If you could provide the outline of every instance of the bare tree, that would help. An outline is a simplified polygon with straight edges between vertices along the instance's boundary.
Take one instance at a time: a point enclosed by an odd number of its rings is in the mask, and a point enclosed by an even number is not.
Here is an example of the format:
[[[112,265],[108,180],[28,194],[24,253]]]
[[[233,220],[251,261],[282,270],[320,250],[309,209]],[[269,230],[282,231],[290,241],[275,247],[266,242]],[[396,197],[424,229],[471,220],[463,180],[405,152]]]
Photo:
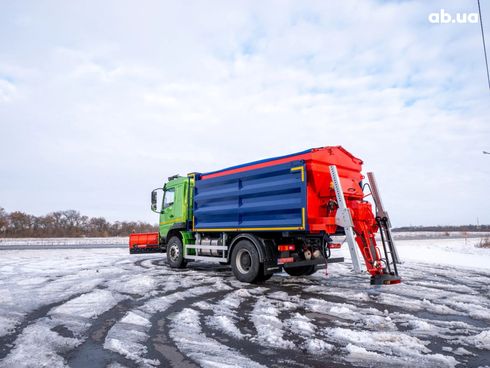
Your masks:
[[[89,218],[88,216],[81,215],[79,211],[74,210],[56,211],[43,216],[35,216],[18,211],[9,213],[0,207],[0,237],[69,237],[92,236],[126,236],[132,232],[153,232],[158,230],[158,226],[142,222],[132,222],[118,221],[111,223],[102,217]]]
[[[8,223],[8,215],[4,209],[5,208],[0,207],[0,236],[4,236],[7,229]]]

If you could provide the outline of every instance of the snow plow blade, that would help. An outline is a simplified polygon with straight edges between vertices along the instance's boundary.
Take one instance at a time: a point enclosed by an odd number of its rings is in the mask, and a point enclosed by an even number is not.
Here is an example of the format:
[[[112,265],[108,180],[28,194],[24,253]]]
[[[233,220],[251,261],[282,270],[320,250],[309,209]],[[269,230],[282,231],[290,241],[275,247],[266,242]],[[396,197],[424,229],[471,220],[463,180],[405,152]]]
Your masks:
[[[151,253],[162,253],[163,251],[160,247],[156,246],[138,245],[133,246],[135,247],[130,248],[129,252],[131,253],[129,254]]]
[[[164,251],[160,248],[159,236],[159,232],[153,233],[139,233],[130,234],[129,239],[129,250],[130,254],[145,253],[156,253]]]

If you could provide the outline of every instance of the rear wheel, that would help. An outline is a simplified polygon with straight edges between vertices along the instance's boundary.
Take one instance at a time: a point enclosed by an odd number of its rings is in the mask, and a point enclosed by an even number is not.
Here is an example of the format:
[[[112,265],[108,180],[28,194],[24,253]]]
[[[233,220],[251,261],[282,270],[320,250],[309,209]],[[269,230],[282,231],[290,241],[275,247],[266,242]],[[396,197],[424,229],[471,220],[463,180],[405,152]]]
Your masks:
[[[273,275],[274,274],[270,274],[264,275],[262,274],[257,277],[256,282],[260,283],[263,282],[264,282],[270,279]]]
[[[249,240],[242,240],[237,243],[232,252],[231,265],[233,273],[238,280],[244,282],[251,283],[259,281],[260,269],[260,261],[258,252],[254,245]]]
[[[306,272],[305,275],[310,275],[314,274],[317,270],[316,265],[312,265],[311,267],[310,265],[311,269]]]
[[[183,257],[183,247],[182,242],[178,236],[172,236],[167,244],[167,263],[173,268],[184,268],[186,265],[186,261]]]
[[[269,274],[264,274],[264,265],[262,264],[260,268],[258,278],[257,276],[256,282],[260,283],[269,280],[273,275],[273,273]]]
[[[316,270],[316,269],[315,265],[307,265],[309,266],[304,266],[288,268],[284,268],[285,272],[289,274],[291,276],[300,276],[309,275],[313,274]]]

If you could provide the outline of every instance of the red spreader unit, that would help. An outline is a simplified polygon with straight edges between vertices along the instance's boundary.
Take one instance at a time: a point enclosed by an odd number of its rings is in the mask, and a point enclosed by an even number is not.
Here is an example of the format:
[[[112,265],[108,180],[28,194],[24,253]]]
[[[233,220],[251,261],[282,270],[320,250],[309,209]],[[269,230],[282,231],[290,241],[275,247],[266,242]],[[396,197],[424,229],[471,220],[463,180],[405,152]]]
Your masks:
[[[129,249],[131,254],[138,253],[150,253],[161,252],[159,241],[159,232],[153,233],[140,233],[130,234],[129,241]]]
[[[202,180],[235,174],[246,171],[260,169],[296,161],[305,162],[301,169],[302,180],[306,181],[306,213],[305,230],[311,234],[319,233],[334,234],[338,231],[339,223],[339,217],[351,217],[346,219],[352,230],[353,236],[362,255],[368,272],[372,275],[372,284],[386,284],[399,283],[400,279],[397,274],[396,266],[397,260],[389,260],[391,253],[396,253],[392,244],[389,221],[385,212],[379,213],[382,205],[377,193],[368,193],[373,195],[373,199],[379,201],[376,218],[370,203],[364,200],[363,183],[364,177],[361,173],[363,161],[357,158],[340,146],[311,149],[300,153],[261,161],[202,175]],[[385,253],[385,257],[382,256],[375,239],[375,235],[380,228]],[[331,166],[335,166],[339,181],[338,186],[341,192],[336,191],[335,182],[331,170]],[[343,194],[345,212],[341,214],[340,202]]]

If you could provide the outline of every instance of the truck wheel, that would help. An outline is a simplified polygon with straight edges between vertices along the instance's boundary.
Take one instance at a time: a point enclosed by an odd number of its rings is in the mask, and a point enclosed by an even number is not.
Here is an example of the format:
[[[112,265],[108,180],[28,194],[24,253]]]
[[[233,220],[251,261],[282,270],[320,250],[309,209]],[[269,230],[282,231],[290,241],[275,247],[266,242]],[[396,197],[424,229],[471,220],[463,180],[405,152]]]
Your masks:
[[[264,274],[264,265],[262,264],[260,268],[259,273],[255,282],[260,283],[264,282],[270,279],[273,275],[273,273],[269,274]]]
[[[314,274],[317,270],[316,265],[312,265],[311,267],[310,265],[310,270],[309,270],[304,274],[306,275],[310,275]]]
[[[186,261],[183,257],[183,248],[182,241],[176,236],[172,236],[167,244],[167,263],[173,268],[184,268],[186,265]]]
[[[273,275],[274,274],[270,274],[264,275],[262,274],[257,277],[256,282],[261,283],[266,281],[270,279]]]
[[[236,278],[240,281],[250,283],[256,282],[259,276],[260,267],[260,263],[258,251],[252,243],[246,240],[241,240],[235,246],[232,253],[231,264],[232,270]]]
[[[309,266],[304,266],[289,268],[284,268],[285,272],[289,274],[291,276],[299,276],[310,275],[316,271],[314,264]]]

